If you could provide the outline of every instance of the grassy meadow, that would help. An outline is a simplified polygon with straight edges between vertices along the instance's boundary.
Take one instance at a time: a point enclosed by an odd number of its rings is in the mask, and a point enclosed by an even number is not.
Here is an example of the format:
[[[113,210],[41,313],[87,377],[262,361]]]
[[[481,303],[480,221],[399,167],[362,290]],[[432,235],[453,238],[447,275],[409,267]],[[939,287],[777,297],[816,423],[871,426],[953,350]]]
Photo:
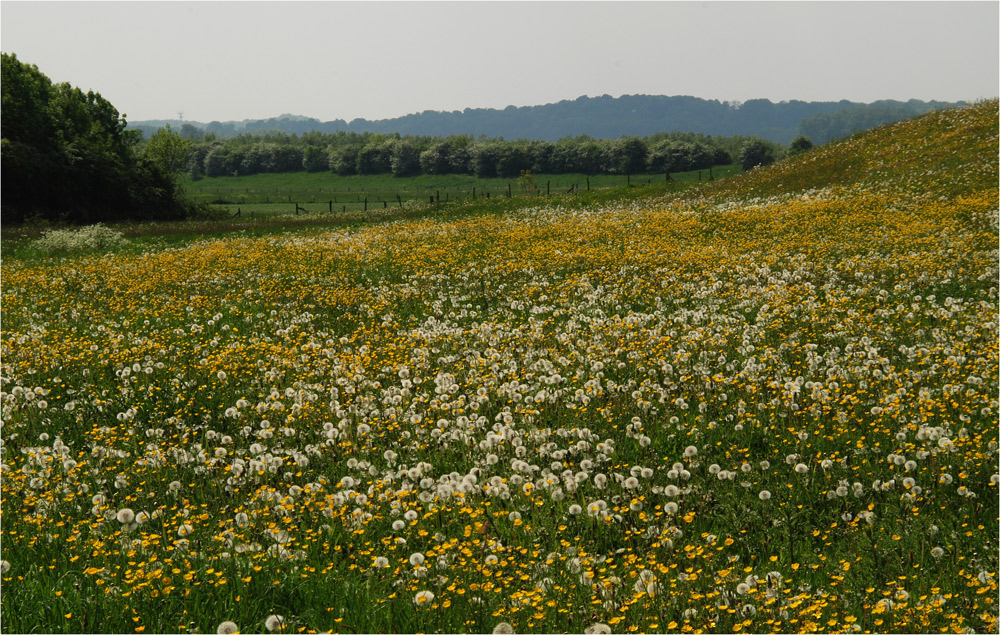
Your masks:
[[[0,616],[3,632],[686,632],[998,632],[998,527],[998,103],[993,101],[877,129],[770,167],[691,188],[634,188],[561,197],[484,201],[438,213],[370,219],[365,223],[153,239],[130,236],[110,249],[50,255],[21,247],[6,254],[2,270]]]
[[[536,174],[528,178],[480,178],[470,175],[423,175],[397,178],[391,175],[366,175],[342,176],[328,172],[313,173],[299,172],[295,173],[203,178],[196,181],[188,180],[183,184],[187,197],[196,202],[217,205],[231,212],[263,217],[296,214],[296,206],[315,215],[364,211],[367,205],[368,211],[429,203],[432,196],[439,203],[458,203],[475,199],[518,198],[543,195],[556,195],[572,191],[584,194],[594,190],[666,183],[666,175],[630,175]],[[670,174],[671,182],[686,184],[731,176],[741,171],[740,165],[727,165],[705,170]]]

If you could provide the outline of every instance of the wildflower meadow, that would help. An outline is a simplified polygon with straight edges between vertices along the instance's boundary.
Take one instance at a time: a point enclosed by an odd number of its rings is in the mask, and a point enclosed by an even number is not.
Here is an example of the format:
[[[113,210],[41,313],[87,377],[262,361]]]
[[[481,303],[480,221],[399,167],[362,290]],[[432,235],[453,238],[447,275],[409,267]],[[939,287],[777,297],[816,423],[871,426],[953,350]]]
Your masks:
[[[54,250],[2,262],[2,510],[0,604],[3,632],[685,632],[998,632],[998,105],[992,101],[891,125],[742,175],[669,195],[587,203],[586,195],[531,199],[515,211],[425,218],[333,230],[299,229],[275,236],[224,235],[150,247],[110,238],[103,249]]]

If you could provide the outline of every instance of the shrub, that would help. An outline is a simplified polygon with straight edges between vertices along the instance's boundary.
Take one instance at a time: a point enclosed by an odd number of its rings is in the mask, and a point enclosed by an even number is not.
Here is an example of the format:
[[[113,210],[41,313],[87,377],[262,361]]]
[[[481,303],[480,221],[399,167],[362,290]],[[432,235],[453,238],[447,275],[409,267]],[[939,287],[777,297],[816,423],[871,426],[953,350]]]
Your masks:
[[[34,243],[40,250],[46,253],[73,252],[98,250],[104,251],[120,247],[129,242],[121,233],[100,223],[75,230],[52,230],[48,231]]]
[[[738,157],[739,162],[744,170],[748,171],[758,166],[774,163],[776,159],[776,154],[772,145],[760,139],[749,139],[741,148]]]
[[[799,135],[790,143],[789,150],[789,154],[792,155],[798,154],[809,150],[814,147],[812,141],[807,137],[803,135]]]

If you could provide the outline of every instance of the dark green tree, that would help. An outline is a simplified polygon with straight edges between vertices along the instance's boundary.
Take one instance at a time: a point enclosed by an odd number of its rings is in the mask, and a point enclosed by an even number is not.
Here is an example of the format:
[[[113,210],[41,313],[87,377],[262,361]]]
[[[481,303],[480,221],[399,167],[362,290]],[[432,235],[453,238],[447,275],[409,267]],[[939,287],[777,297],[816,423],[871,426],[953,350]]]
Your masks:
[[[227,146],[220,144],[212,146],[205,155],[203,169],[204,174],[209,177],[214,177],[232,175],[239,171],[239,161]]]
[[[30,217],[86,222],[182,217],[185,211],[172,178],[158,166],[139,154],[140,133],[126,130],[125,118],[99,94],[91,91],[86,93],[65,83],[54,85],[36,66],[23,63],[14,55],[2,54],[2,154],[1,158],[3,189],[0,217],[4,223],[19,223]]]
[[[329,169],[329,156],[326,148],[315,145],[307,145],[303,150],[303,167],[308,172],[319,172]]]
[[[358,174],[378,174],[390,172],[393,146],[393,140],[386,140],[381,135],[377,135],[357,153],[356,170]]]
[[[354,144],[330,150],[329,165],[331,170],[339,175],[346,176],[357,174],[358,156],[361,150],[361,146]]]
[[[205,134],[203,130],[196,127],[189,123],[185,123],[181,125],[180,136],[185,139],[189,139],[193,141],[200,141],[205,138]]]
[[[399,177],[411,176],[419,173],[421,168],[420,163],[420,158],[421,154],[420,149],[407,139],[393,144],[390,165],[393,175]]]
[[[803,135],[799,135],[790,143],[789,150],[791,155],[799,154],[813,148],[813,143],[809,138]]]
[[[773,146],[759,139],[750,139],[744,143],[739,152],[738,159],[741,165],[744,170],[750,170],[759,166],[769,165],[776,160],[776,153]]]
[[[498,142],[488,142],[484,141],[475,143],[470,149],[470,164],[475,175],[480,178],[491,178],[497,176],[497,163],[499,156],[500,148],[502,144]]]
[[[428,174],[445,174],[450,172],[450,144],[442,142],[433,145],[419,155],[419,164],[422,172]]]
[[[528,150],[523,144],[517,143],[504,143],[499,146],[497,154],[496,169],[497,176],[508,178],[515,177],[532,168],[532,158]]]
[[[606,143],[605,149],[605,170],[610,173],[629,174],[642,173],[645,169],[647,150],[646,146],[641,139],[634,137],[628,137]]]
[[[170,124],[166,125],[152,134],[143,149],[143,156],[167,175],[176,175],[186,167],[193,147],[192,143],[189,138],[184,138],[171,130]]]

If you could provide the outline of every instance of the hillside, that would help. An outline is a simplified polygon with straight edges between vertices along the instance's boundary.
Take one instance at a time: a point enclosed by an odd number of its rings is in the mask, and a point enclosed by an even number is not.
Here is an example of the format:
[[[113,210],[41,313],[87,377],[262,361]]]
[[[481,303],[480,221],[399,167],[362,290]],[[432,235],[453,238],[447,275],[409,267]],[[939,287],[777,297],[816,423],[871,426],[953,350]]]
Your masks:
[[[729,136],[755,136],[785,144],[803,131],[818,143],[884,123],[904,119],[931,110],[953,106],[948,103],[913,100],[902,102],[888,100],[862,104],[842,100],[838,102],[814,102],[794,101],[774,103],[764,98],[734,103],[683,96],[626,95],[616,98],[606,95],[598,97],[581,97],[552,104],[496,109],[471,109],[450,112],[427,111],[390,119],[371,121],[360,119],[322,122],[316,119],[289,115],[263,120],[229,122],[135,121],[128,125],[148,134],[167,123],[178,130],[186,123],[193,128],[225,137],[243,133],[278,131],[294,134],[313,132],[365,132],[425,136],[466,135],[554,141],[564,137],[586,135],[596,138],[617,138],[623,136],[644,136],[673,131]]]
[[[960,109],[936,112],[879,128],[827,146],[816,148],[807,153],[706,188],[704,193],[721,198],[744,192],[752,192],[761,195],[786,194],[833,186],[861,185],[871,187],[883,185],[951,197],[981,191],[995,190],[998,180],[997,168],[998,142],[997,104],[995,100]]]
[[[928,633],[997,632],[1000,559],[998,405],[998,101],[887,126],[774,165],[679,193],[651,186],[527,199],[493,199],[425,209],[423,216],[258,235],[244,232],[171,242],[135,240],[110,249],[6,259],[2,271],[3,549],[1,609],[9,632],[439,632]]]

